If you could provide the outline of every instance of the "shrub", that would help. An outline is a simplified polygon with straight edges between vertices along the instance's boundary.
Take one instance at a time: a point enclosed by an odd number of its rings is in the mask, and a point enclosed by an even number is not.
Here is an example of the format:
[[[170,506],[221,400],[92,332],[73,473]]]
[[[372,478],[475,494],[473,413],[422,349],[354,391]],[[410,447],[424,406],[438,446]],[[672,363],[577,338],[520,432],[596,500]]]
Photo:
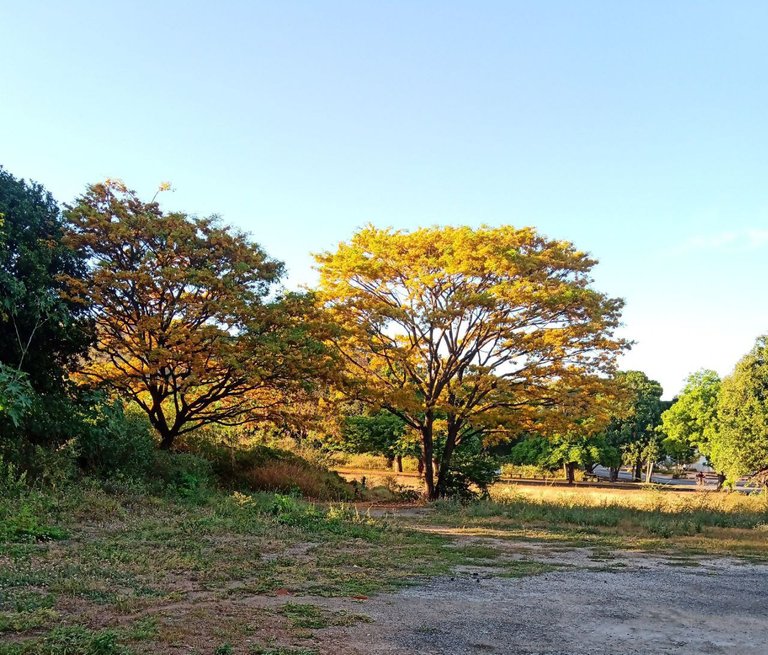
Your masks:
[[[80,463],[84,470],[101,478],[108,478],[119,474],[128,477],[145,477],[151,469],[156,446],[149,424],[144,415],[133,408],[126,409],[119,400],[110,404],[102,403],[95,408],[95,414],[91,422],[78,437],[77,442]]]
[[[186,441],[185,448],[210,461],[214,472],[219,481],[228,488],[250,491],[262,490],[288,494],[298,494],[311,498],[323,500],[345,500],[354,498],[354,488],[338,475],[287,450],[260,445],[236,447],[201,439]]]
[[[500,476],[499,460],[485,452],[469,449],[463,450],[458,450],[453,457],[446,475],[445,496],[463,499],[473,499],[479,494],[487,498],[489,488]]]
[[[199,502],[207,498],[214,482],[213,468],[211,462],[201,457],[188,453],[171,453],[164,451],[156,451],[152,471],[152,477],[163,484],[167,491],[184,499]]]

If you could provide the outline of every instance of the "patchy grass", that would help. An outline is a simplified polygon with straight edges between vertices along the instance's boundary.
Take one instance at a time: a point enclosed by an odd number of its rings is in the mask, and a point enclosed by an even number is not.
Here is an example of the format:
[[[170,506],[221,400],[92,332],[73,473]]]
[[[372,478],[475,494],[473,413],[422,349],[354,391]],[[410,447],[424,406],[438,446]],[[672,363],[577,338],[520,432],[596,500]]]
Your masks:
[[[279,613],[288,618],[294,628],[319,629],[335,626],[346,626],[370,622],[370,618],[366,615],[350,613],[344,610],[333,611],[308,603],[297,603],[287,602],[279,608]]]
[[[385,520],[376,520],[347,505],[318,506],[284,495],[208,492],[185,497],[152,495],[145,489],[113,485],[111,494],[88,484],[53,494],[28,494],[22,498],[2,500],[1,520],[14,516],[13,505],[28,507],[29,525],[43,526],[37,531],[4,530],[0,551],[0,655],[122,655],[150,653],[211,653],[232,647],[234,653],[257,652],[265,643],[279,653],[286,640],[305,640],[310,653],[315,628],[364,622],[362,615],[316,608],[312,605],[287,602],[281,597],[302,596],[363,598],[379,590],[393,589],[426,577],[449,572],[456,564],[481,562],[493,557],[493,549],[477,546],[456,548],[445,536],[402,529]]]
[[[571,547],[590,547],[608,550],[623,548],[646,551],[668,551],[702,555],[730,555],[756,560],[768,560],[768,544],[765,537],[765,526],[768,522],[768,495],[748,496],[720,493],[680,493],[656,490],[626,492],[578,489],[544,488],[520,488],[506,486],[495,489],[491,500],[464,505],[449,501],[435,503],[435,516],[426,519],[462,534],[541,542]]]
[[[546,543],[550,552],[584,545],[593,549],[593,559],[613,571],[612,552],[625,548],[663,553],[670,566],[690,566],[699,555],[735,555],[747,560],[768,560],[766,498],[716,494],[646,492],[597,494],[581,490],[508,490],[491,501],[467,504],[440,502],[429,512],[405,512],[400,516],[377,520],[347,504],[314,505],[286,495],[211,492],[201,488],[187,494],[159,495],[129,483],[110,484],[110,492],[88,483],[56,493],[27,492],[0,502],[0,655],[134,655],[195,653],[301,655],[316,652],[319,637],[313,631],[365,622],[368,617],[339,609],[324,598],[335,597],[364,601],[371,594],[450,572],[460,565],[491,568],[506,577],[533,576],[564,569],[554,562],[537,561],[526,553],[526,543]]]
[[[499,577],[518,578],[540,575],[561,570],[565,567],[550,563],[532,560],[515,560],[509,561],[504,564],[504,570]]]

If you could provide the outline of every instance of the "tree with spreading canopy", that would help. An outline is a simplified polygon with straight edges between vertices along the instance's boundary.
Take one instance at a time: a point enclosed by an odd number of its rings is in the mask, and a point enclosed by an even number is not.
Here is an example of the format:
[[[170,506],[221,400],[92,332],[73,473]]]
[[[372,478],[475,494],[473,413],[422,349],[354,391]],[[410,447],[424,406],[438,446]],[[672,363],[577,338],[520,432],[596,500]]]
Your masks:
[[[615,381],[618,386],[623,389],[623,401],[616,406],[616,414],[610,422],[604,433],[606,443],[622,452],[624,462],[632,466],[634,480],[640,480],[644,462],[647,466],[646,477],[650,482],[653,465],[659,454],[656,429],[659,424],[664,405],[661,399],[663,392],[661,385],[641,371],[621,371],[616,374]],[[618,463],[610,468],[611,480],[617,480],[619,468]]]
[[[697,452],[707,458],[711,458],[712,446],[716,440],[719,421],[718,414],[718,405],[721,383],[719,375],[714,370],[702,370],[690,375],[687,379],[684,388],[675,401],[661,416],[661,431],[664,435],[663,446],[669,454],[679,460],[691,460],[693,455]]]
[[[547,239],[530,228],[497,227],[435,227],[406,232],[368,226],[333,252],[317,255],[321,278],[321,297],[343,332],[332,340],[347,367],[346,392],[398,416],[420,434],[429,498],[445,496],[452,455],[461,441],[488,432],[514,434],[536,423],[543,405],[554,406],[571,391],[588,392],[590,385],[602,386],[599,376],[612,373],[616,356],[627,344],[614,336],[623,302],[592,289],[590,271],[597,262],[568,242]],[[445,420],[445,440],[435,463],[435,423]]]
[[[79,371],[78,379],[110,389],[134,402],[145,411],[165,450],[171,447],[178,437],[207,424],[237,425],[262,418],[283,403],[290,390],[311,384],[327,362],[325,349],[312,330],[317,324],[312,296],[293,294],[275,297],[273,291],[283,273],[283,265],[270,257],[244,234],[223,226],[214,218],[196,218],[180,212],[164,213],[156,201],[144,202],[118,180],[93,185],[65,212],[71,226],[70,243],[88,256],[91,268],[90,279],[69,278],[71,294],[86,307],[96,326],[97,339],[92,360]]]
[[[748,474],[764,484],[768,484],[768,334],[758,338],[752,350],[737,363],[733,372],[722,380],[717,408],[718,422],[716,431],[708,436],[711,461],[716,470],[724,472],[731,481]]]

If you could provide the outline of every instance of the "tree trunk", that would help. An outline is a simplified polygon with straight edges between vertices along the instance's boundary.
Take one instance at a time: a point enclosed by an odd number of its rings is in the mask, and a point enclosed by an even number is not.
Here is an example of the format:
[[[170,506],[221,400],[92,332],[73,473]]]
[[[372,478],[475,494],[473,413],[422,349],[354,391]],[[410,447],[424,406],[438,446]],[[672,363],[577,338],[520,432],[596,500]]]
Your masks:
[[[168,432],[165,434],[161,434],[160,449],[166,451],[170,450],[173,444],[174,440],[174,436]]]
[[[652,479],[653,471],[655,466],[655,462],[649,458],[646,469],[646,478],[645,483],[651,483]]]
[[[610,467],[609,470],[609,479],[611,482],[615,482],[618,480],[619,476],[619,467]]]
[[[456,446],[460,425],[449,420],[445,444],[438,467],[438,478],[436,491],[439,498],[444,498],[447,494],[447,477],[452,454]]]
[[[392,469],[394,464],[395,458],[394,456],[387,455],[386,458],[386,465],[388,469]]]
[[[575,472],[576,464],[573,462],[569,462],[565,464],[566,474],[567,483],[570,485],[574,484],[575,480]]]
[[[403,473],[403,468],[402,455],[397,455],[396,457],[397,471],[399,473]]]
[[[433,456],[434,458],[433,437],[433,417],[428,410],[425,422],[421,429],[423,446],[424,474],[425,483],[427,488],[427,496],[429,500],[434,500],[437,498],[435,485]]]
[[[642,477],[642,461],[638,459],[635,463],[634,467],[633,478],[634,481],[641,481]]]
[[[160,450],[170,450],[173,445],[176,434],[167,424],[168,423],[164,420],[160,420],[150,421],[155,429],[156,429],[160,437]]]
[[[420,454],[418,458],[418,461],[417,470],[420,477],[424,475],[424,468],[425,470],[424,460],[423,456]]]

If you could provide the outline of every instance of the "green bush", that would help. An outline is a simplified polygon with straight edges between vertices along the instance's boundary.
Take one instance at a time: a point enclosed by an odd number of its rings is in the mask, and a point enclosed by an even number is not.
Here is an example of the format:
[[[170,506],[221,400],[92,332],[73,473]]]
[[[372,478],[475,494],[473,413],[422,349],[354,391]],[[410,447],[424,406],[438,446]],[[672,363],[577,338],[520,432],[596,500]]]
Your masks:
[[[202,438],[211,436],[202,434],[185,441],[184,446],[191,452],[209,461],[219,482],[226,488],[249,491],[270,491],[286,494],[297,494],[320,500],[350,500],[354,498],[354,488],[336,473],[330,471],[318,464],[312,463],[288,450],[260,445],[234,447],[222,442]]]
[[[499,459],[491,455],[482,448],[482,444],[478,438],[473,438],[461,443],[454,453],[449,468],[446,473],[444,495],[449,498],[468,499],[475,498],[479,495],[487,498],[489,487],[500,478],[501,471]]]
[[[104,479],[119,475],[126,477],[142,478],[148,474],[152,467],[156,447],[147,418],[135,408],[126,409],[119,400],[110,404],[102,403],[95,408],[94,417],[77,438],[80,465],[88,473]]]
[[[211,462],[199,456],[188,453],[171,453],[164,451],[157,451],[154,455],[151,475],[153,479],[162,484],[167,491],[184,499],[199,502],[204,501],[209,495],[214,483],[213,468]]]

